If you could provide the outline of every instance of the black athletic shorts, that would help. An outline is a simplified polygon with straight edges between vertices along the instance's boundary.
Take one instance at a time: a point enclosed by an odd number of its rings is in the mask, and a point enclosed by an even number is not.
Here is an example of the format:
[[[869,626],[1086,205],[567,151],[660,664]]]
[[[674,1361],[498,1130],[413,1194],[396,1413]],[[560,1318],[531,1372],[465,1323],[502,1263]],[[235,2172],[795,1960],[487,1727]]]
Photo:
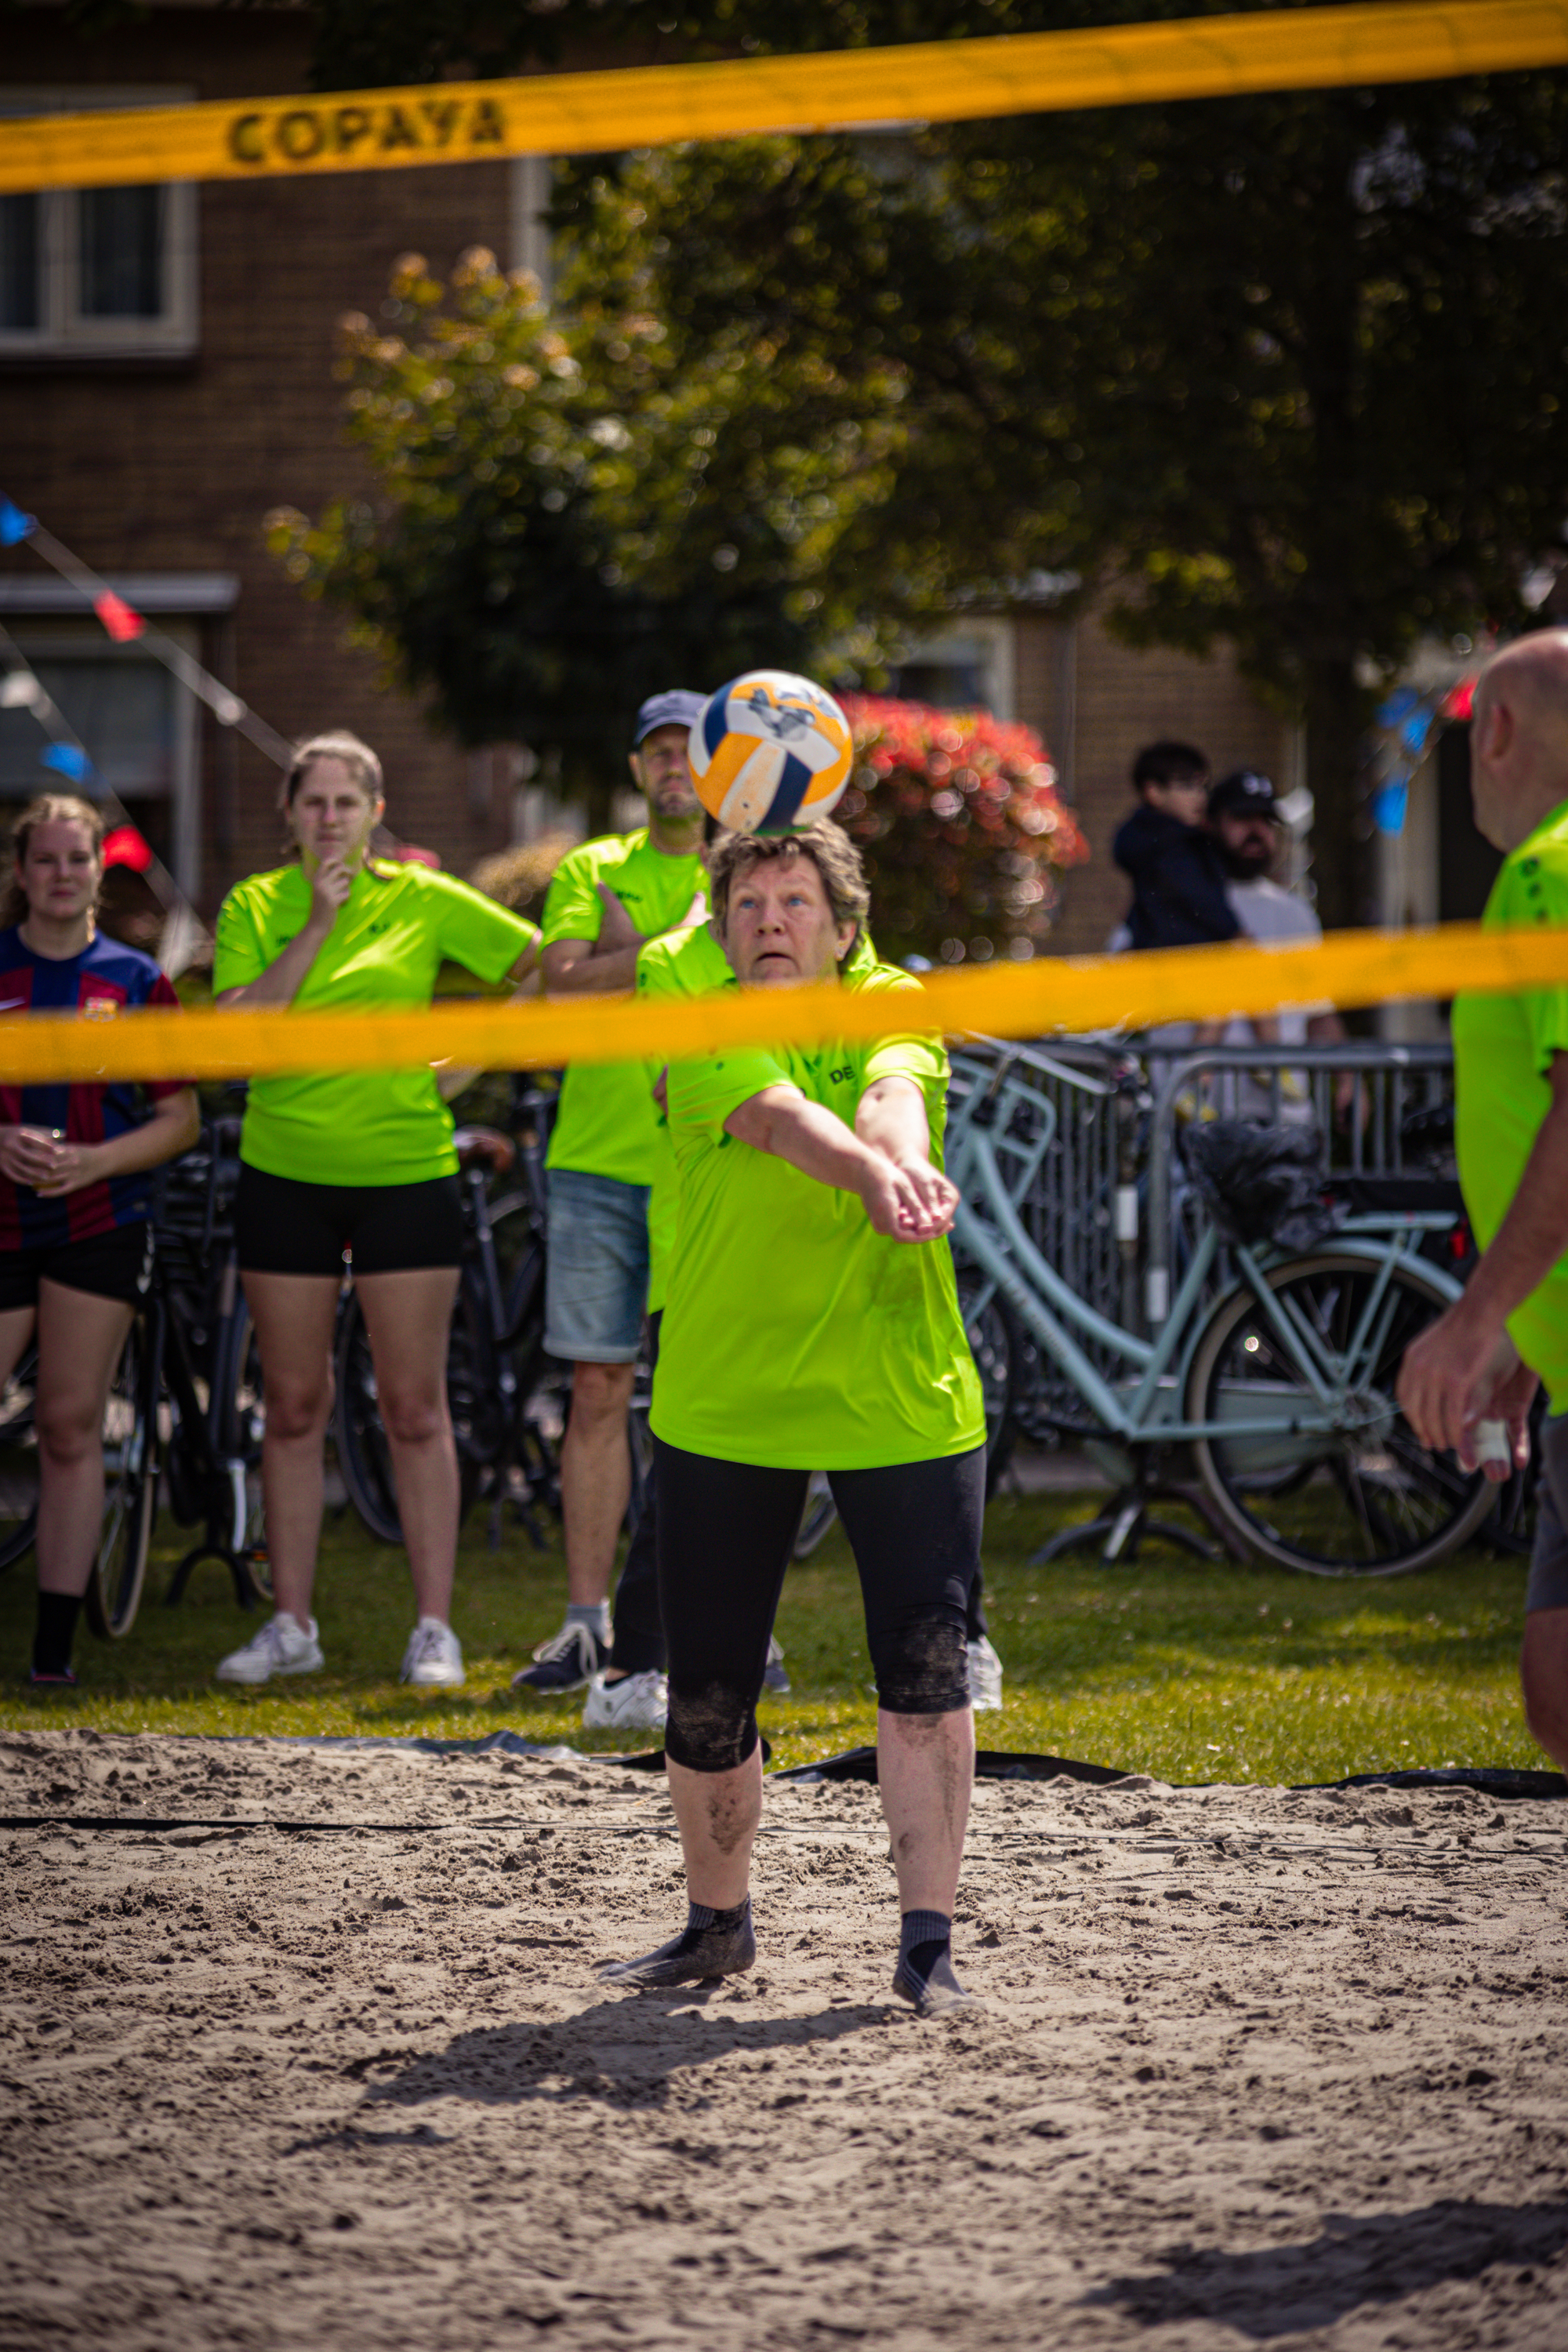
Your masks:
[[[146,1293],[154,1260],[153,1229],[146,1222],[120,1226],[104,1234],[53,1245],[0,1251],[0,1313],[37,1305],[40,1280],[103,1298],[132,1303]]]
[[[671,1692],[702,1706],[710,1694],[743,1692],[752,1707],[763,1688],[768,1644],[808,1485],[809,1473],[724,1463],[656,1442],[658,1583]],[[964,1646],[972,1582],[979,1572],[985,1483],[985,1447],[961,1454],[897,1466],[828,1474],[830,1486],[855,1557],[863,1595],[870,1658],[880,1686],[893,1671],[908,1678],[908,1634],[934,1622],[956,1630],[960,1640],[928,1690],[905,1697],[905,1711],[935,1714],[957,1711],[969,1704]],[[755,1743],[754,1718],[733,1762],[743,1761]]]
[[[463,1219],[458,1179],[453,1175],[419,1182],[377,1186],[333,1186],[279,1177],[242,1163],[234,1211],[240,1272],[341,1277],[346,1251],[351,1251],[354,1274],[364,1275],[458,1266],[463,1255]]]

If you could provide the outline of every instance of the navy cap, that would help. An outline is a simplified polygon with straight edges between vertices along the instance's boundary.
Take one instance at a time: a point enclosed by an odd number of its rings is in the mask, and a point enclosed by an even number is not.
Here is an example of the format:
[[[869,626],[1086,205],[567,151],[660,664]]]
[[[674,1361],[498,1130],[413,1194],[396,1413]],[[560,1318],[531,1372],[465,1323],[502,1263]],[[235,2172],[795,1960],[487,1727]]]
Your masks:
[[[1206,808],[1210,819],[1224,814],[1247,816],[1261,816],[1276,822],[1279,821],[1275,787],[1268,776],[1247,768],[1229,772],[1213,787]]]
[[[665,726],[678,726],[689,730],[705,708],[708,698],[701,694],[683,689],[672,689],[653,695],[645,700],[638,710],[634,739],[634,750],[653,731]]]

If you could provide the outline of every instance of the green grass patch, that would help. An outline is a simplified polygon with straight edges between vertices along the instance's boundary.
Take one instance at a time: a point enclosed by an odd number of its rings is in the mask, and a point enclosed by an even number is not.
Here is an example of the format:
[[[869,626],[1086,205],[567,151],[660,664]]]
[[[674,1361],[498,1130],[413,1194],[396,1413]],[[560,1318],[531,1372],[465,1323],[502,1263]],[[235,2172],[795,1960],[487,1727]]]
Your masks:
[[[1516,1667],[1525,1565],[1474,1549],[1441,1570],[1408,1579],[1351,1584],[1231,1565],[1212,1569],[1153,1543],[1131,1567],[1102,1568],[1091,1554],[1033,1569],[1028,1555],[1062,1524],[1089,1511],[1087,1496],[997,1498],[988,1511],[985,1563],[993,1635],[1006,1667],[1005,1711],[978,1719],[982,1745],[1091,1759],[1176,1780],[1296,1782],[1415,1764],[1542,1765],[1521,1716]],[[140,1618],[120,1643],[79,1637],[77,1692],[33,1693],[15,1678],[25,1673],[34,1617],[30,1563],[0,1579],[0,1727],[81,1725],[109,1731],[269,1735],[422,1734],[474,1738],[503,1727],[531,1739],[611,1750],[616,1737],[582,1731],[579,1701],[519,1705],[510,1676],[560,1622],[565,1584],[559,1546],[538,1551],[517,1528],[492,1552],[479,1517],[463,1533],[454,1616],[469,1667],[463,1693],[419,1695],[395,1681],[413,1612],[403,1555],[377,1545],[347,1511],[328,1520],[316,1601],[328,1670],[249,1692],[215,1684],[212,1666],[259,1622],[237,1609],[220,1570],[205,1567],[177,1610],[161,1601],[187,1538],[162,1517]],[[777,1625],[795,1687],[787,1700],[767,1696],[759,1713],[779,1764],[795,1764],[873,1738],[875,1711],[856,1580],[837,1529],[810,1561],[791,1570]]]

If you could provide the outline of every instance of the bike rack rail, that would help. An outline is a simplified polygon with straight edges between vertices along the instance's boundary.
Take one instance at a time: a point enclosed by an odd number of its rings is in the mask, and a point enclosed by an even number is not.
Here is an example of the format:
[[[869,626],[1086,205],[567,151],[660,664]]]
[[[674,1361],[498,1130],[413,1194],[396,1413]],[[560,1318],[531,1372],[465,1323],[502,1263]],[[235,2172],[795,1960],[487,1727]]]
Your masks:
[[[1152,1078],[1152,1105],[1147,1148],[1143,1317],[1152,1330],[1168,1316],[1181,1207],[1177,1136],[1184,1117],[1200,1106],[1218,1117],[1259,1117],[1271,1124],[1297,1114],[1314,1120],[1325,1142],[1331,1175],[1390,1176],[1406,1172],[1403,1125],[1412,1113],[1452,1101],[1453,1056],[1447,1045],[1350,1041],[1343,1044],[1192,1049],[1147,1046],[1139,1049]],[[1348,1119],[1339,1124],[1334,1114],[1335,1080],[1343,1073],[1356,1077]]]

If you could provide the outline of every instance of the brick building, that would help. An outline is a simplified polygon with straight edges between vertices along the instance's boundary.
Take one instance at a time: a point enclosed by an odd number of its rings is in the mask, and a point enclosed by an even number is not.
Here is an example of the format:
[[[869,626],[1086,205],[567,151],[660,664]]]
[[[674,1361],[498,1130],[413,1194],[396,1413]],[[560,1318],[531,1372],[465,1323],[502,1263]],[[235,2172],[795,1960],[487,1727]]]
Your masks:
[[[312,512],[355,484],[357,461],[342,441],[342,391],[331,376],[335,322],[346,309],[377,311],[396,255],[417,248],[444,272],[465,247],[482,242],[508,258],[532,258],[540,233],[528,209],[538,170],[498,163],[317,178],[0,200],[0,488],[192,650],[284,736],[343,723],[375,743],[387,772],[390,823],[460,868],[510,835],[510,790],[496,761],[470,759],[429,730],[415,704],[381,688],[374,660],[343,646],[343,616],[306,602],[262,546],[262,517],[279,503]],[[235,876],[275,858],[277,769],[226,730],[133,646],[113,648],[71,593],[23,546],[0,562],[0,619],[22,645],[115,786],[198,903],[209,912]],[[1,105],[5,111],[293,91],[306,86],[310,26],[301,12],[181,7],[87,38],[53,9],[10,16]],[[40,782],[36,730],[26,713],[0,712],[0,791],[12,799]]]
[[[508,266],[542,264],[543,165],[500,162],[398,172],[0,198],[0,487],[200,658],[285,737],[343,723],[375,743],[387,771],[390,823],[460,870],[540,817],[538,792],[516,795],[507,754],[468,756],[428,726],[416,704],[383,688],[371,657],[345,646],[342,615],[304,600],[262,546],[263,516],[279,504],[311,512],[355,488],[359,459],[345,447],[332,362],[335,323],[346,310],[377,313],[395,256],[416,248],[442,276],[468,245],[489,245]],[[1095,855],[1068,883],[1057,939],[1076,951],[1100,946],[1126,901],[1108,845],[1129,803],[1127,772],[1138,744],[1162,732],[1194,738],[1217,763],[1289,764],[1289,731],[1239,683],[1230,664],[1116,647],[1091,618],[1075,626],[1027,607],[960,623],[912,652],[902,685],[938,702],[978,701],[1037,727],[1050,743]],[[209,914],[231,880],[276,856],[275,772],[134,646],[112,646],[76,597],[26,547],[0,554],[0,613],[117,790],[200,907]],[[10,15],[0,110],[12,112],[290,92],[307,87],[310,16],[297,8],[224,10],[196,0],[87,37],[53,8]],[[15,801],[38,785],[37,735],[28,713],[0,710],[0,796]]]

